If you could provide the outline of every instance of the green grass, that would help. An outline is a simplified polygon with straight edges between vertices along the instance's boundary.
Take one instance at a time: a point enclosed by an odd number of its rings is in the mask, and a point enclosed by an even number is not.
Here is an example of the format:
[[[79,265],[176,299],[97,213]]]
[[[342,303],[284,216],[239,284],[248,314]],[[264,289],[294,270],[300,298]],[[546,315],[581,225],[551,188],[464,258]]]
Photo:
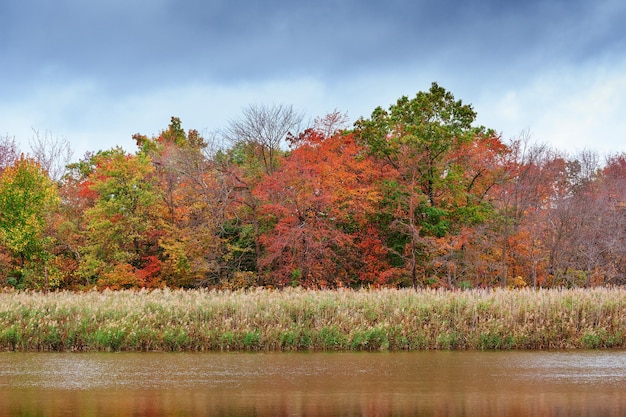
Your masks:
[[[0,350],[35,351],[135,351],[318,350],[406,350],[429,349],[533,349],[626,348],[626,290],[599,288],[586,290],[475,290],[452,292],[437,290],[366,290],[310,291],[301,289],[229,291],[183,290],[62,292],[52,293],[0,291]]]

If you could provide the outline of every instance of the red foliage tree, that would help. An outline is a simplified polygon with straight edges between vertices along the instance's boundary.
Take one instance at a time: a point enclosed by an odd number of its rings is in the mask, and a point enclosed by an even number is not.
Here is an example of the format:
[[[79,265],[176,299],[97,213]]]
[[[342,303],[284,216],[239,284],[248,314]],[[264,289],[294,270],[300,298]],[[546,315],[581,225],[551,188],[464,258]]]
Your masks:
[[[323,287],[346,286],[359,281],[378,282],[377,274],[383,269],[385,251],[381,242],[368,224],[368,220],[381,197],[374,185],[378,175],[371,160],[366,157],[361,147],[356,143],[352,134],[337,133],[328,138],[316,129],[309,129],[296,138],[291,138],[293,151],[283,159],[281,166],[271,175],[267,175],[256,191],[258,196],[264,203],[261,210],[270,226],[260,238],[264,249],[264,255],[260,261],[260,267],[270,273],[272,283],[281,286],[289,284],[300,284],[310,287]]]

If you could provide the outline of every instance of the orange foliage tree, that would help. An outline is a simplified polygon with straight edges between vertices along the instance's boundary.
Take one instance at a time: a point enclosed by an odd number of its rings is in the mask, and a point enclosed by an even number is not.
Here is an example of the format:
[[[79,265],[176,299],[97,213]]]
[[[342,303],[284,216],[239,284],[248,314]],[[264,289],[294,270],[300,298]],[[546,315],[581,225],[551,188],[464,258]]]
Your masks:
[[[164,211],[164,215],[161,221],[162,230],[158,241],[160,259],[162,263],[161,277],[168,285],[180,287],[215,284],[227,273],[223,267],[228,253],[229,247],[225,238],[221,235],[223,225],[229,215],[231,199],[229,189],[215,163],[209,157],[208,143],[195,130],[183,131],[179,118],[172,118],[169,127],[154,139],[139,135],[134,136],[140,149],[140,154],[149,156],[154,168],[154,180]]]
[[[369,222],[374,211],[381,198],[379,191],[374,187],[378,174],[371,159],[366,156],[351,134],[336,133],[328,138],[318,129],[310,129],[291,139],[293,151],[283,158],[280,166],[272,175],[268,175],[255,191],[263,204],[260,211],[265,215],[266,231],[260,236],[264,254],[260,261],[260,267],[267,272],[266,280],[275,285],[303,285],[309,287],[325,287],[348,286],[363,282],[374,283],[381,279],[386,252],[376,230]]]

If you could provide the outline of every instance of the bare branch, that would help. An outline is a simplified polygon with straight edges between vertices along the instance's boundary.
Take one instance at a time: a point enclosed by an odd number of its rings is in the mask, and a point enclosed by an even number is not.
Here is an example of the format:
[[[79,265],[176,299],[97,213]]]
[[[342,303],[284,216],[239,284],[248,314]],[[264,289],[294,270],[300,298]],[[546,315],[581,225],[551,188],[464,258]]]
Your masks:
[[[59,137],[53,137],[51,133],[47,131],[42,135],[38,130],[33,129],[34,136],[29,143],[33,157],[42,167],[48,174],[50,178],[56,181],[60,180],[67,171],[67,166],[71,161],[73,154],[70,143],[67,139]]]
[[[16,144],[14,137],[10,137],[8,134],[5,136],[0,136],[0,172],[6,168],[14,163],[19,157],[20,152]]]
[[[233,144],[244,143],[253,147],[266,172],[272,172],[276,167],[276,154],[280,149],[283,142],[288,135],[299,133],[304,114],[295,110],[292,106],[278,105],[267,106],[254,104],[243,109],[241,119],[231,121],[223,134],[227,140]]]

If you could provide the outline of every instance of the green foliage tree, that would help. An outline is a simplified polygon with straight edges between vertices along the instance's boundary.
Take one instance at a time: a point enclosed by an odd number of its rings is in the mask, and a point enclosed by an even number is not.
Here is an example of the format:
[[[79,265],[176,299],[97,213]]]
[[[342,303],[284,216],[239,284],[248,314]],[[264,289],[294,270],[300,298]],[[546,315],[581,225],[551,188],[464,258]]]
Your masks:
[[[39,272],[41,277],[45,277],[45,271],[40,266],[44,266],[50,256],[49,247],[51,240],[45,233],[51,214],[56,208],[59,203],[59,199],[57,186],[40,166],[31,159],[21,156],[13,165],[6,167],[0,176],[0,243],[14,259],[14,284],[25,284],[22,280],[26,272]],[[33,286],[39,286],[46,283],[34,276]]]
[[[91,158],[95,168],[89,177],[89,190],[97,194],[94,205],[86,210],[87,232],[88,239],[81,262],[81,271],[86,280],[93,281],[99,279],[102,286],[124,287],[145,285],[140,274],[133,274],[155,255],[158,246],[159,228],[163,212],[159,192],[152,180],[153,167],[148,156],[143,154],[129,155],[120,148],[115,148],[108,151],[100,152]]]
[[[478,172],[467,164],[468,159],[463,157],[465,151],[471,151],[470,145],[482,138],[495,136],[492,132],[474,125],[476,114],[471,105],[463,104],[461,100],[455,100],[453,95],[434,82],[428,92],[419,92],[413,99],[403,96],[387,110],[377,107],[369,119],[360,119],[355,124],[356,133],[367,150],[389,166],[394,172],[386,183],[388,199],[386,208],[389,236],[396,242],[390,242],[396,253],[403,258],[414,286],[418,285],[418,276],[424,265],[421,259],[430,257],[432,250],[432,239],[445,237],[448,233],[458,231],[463,222],[469,221],[468,216],[475,216],[475,210],[468,210],[468,206],[482,205],[482,200],[470,199]]]

